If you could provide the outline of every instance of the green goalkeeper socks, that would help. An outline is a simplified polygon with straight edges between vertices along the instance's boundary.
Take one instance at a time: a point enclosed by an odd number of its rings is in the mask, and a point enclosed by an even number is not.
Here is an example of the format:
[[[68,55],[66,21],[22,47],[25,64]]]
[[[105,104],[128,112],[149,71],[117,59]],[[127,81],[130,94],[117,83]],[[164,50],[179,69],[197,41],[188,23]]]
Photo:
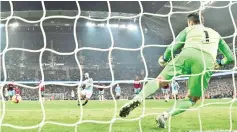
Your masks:
[[[159,82],[156,80],[149,80],[144,86],[142,90],[139,94],[134,97],[135,101],[137,99],[138,100],[142,100],[149,96],[150,95],[156,92],[157,89],[159,89]]]
[[[173,109],[168,110],[167,112],[170,114],[172,115],[170,116],[174,116],[181,113],[186,111],[186,109],[188,109],[192,107],[195,103],[196,102],[193,102],[189,99],[185,99],[177,103],[176,107],[174,111],[172,111]],[[181,108],[183,110],[180,110]],[[177,110],[178,108],[179,110]]]

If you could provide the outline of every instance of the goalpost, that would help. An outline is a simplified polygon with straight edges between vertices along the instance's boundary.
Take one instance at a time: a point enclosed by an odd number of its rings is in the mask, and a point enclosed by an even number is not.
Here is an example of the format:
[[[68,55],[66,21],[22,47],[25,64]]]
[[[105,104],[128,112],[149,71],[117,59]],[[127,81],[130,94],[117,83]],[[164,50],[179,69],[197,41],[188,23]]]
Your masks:
[[[145,67],[145,77],[143,81],[148,80],[148,69],[146,61],[143,53],[143,49],[149,47],[166,47],[169,45],[161,45],[155,44],[149,45],[145,45],[143,27],[141,21],[143,15],[147,15],[159,17],[168,18],[168,22],[173,38],[171,39],[175,40],[175,36],[174,31],[172,27],[171,20],[171,16],[174,14],[183,14],[196,12],[200,12],[207,8],[229,8],[229,11],[233,25],[235,29],[235,33],[233,35],[224,37],[222,38],[234,37],[233,42],[233,48],[235,48],[235,39],[237,34],[237,30],[235,21],[233,16],[231,6],[236,3],[231,1],[228,5],[220,7],[209,6],[207,1],[204,2],[200,1],[200,7],[196,10],[185,12],[174,12],[173,9],[172,1],[169,1],[170,5],[170,10],[168,14],[156,14],[144,12],[142,4],[139,0],[140,13],[134,16],[111,16],[111,9],[110,2],[107,1],[108,9],[108,16],[104,19],[97,19],[84,16],[81,15],[81,11],[79,3],[75,2],[77,6],[78,10],[78,14],[75,16],[46,16],[46,12],[45,5],[43,1],[41,2],[43,11],[43,16],[38,20],[33,21],[27,20],[18,16],[13,16],[13,11],[14,11],[12,2],[10,0],[10,4],[11,14],[6,18],[0,20],[2,21],[6,21],[5,25],[6,35],[6,46],[0,54],[2,57],[2,61],[4,80],[0,83],[1,91],[3,90],[3,86],[7,83],[7,77],[5,61],[5,56],[6,52],[11,51],[20,51],[40,53],[39,59],[40,65],[40,69],[42,77],[42,81],[44,82],[45,78],[43,70],[42,58],[45,51],[48,51],[58,55],[74,55],[80,72],[80,82],[82,82],[83,76],[82,71],[82,67],[79,61],[77,54],[79,51],[88,50],[100,51],[105,52],[109,52],[108,61],[111,74],[112,78],[110,85],[102,87],[105,88],[110,88],[110,92],[114,101],[114,109],[113,118],[109,121],[101,122],[93,120],[82,120],[83,114],[83,108],[84,107],[80,106],[80,111],[81,115],[80,119],[76,122],[72,124],[61,123],[52,121],[46,121],[46,117],[44,105],[41,98],[41,93],[39,87],[34,87],[24,84],[18,83],[17,85],[25,88],[34,89],[39,89],[39,97],[41,108],[43,114],[41,123],[37,125],[33,126],[18,126],[10,124],[4,123],[3,122],[5,114],[5,109],[6,105],[4,99],[1,104],[1,109],[2,113],[0,119],[0,126],[11,127],[17,129],[31,129],[38,128],[38,131],[40,132],[42,127],[46,124],[52,124],[64,126],[68,126],[75,127],[75,131],[77,131],[77,125],[80,125],[82,123],[96,123],[109,124],[109,131],[111,132],[113,123],[117,120],[125,120],[130,121],[139,120],[139,130],[142,131],[141,120],[143,118],[150,115],[156,115],[160,113],[153,113],[145,114],[145,101],[143,101],[143,111],[139,118],[129,119],[115,118],[119,110],[117,108],[117,103],[113,94],[113,90],[111,87],[116,84],[116,80],[114,78],[114,73],[112,68],[111,55],[113,50],[117,49],[125,51],[140,51],[141,56]],[[110,19],[117,18],[125,19],[138,18],[139,22],[139,29],[141,33],[142,40],[142,44],[139,48],[135,49],[116,47],[114,45],[113,35],[109,26],[106,27],[109,31],[111,42],[111,46],[107,49],[103,49],[91,47],[87,47],[79,48],[78,45],[77,35],[76,28],[77,22],[79,18],[83,18],[92,21],[106,21],[107,24],[110,24]],[[76,49],[72,52],[63,53],[47,48],[46,47],[46,36],[43,25],[43,21],[55,18],[69,19],[74,20],[73,32],[75,44]],[[18,19],[24,22],[29,23],[39,23],[43,36],[44,46],[39,50],[33,50],[21,48],[8,48],[9,42],[8,29],[9,21],[12,19]],[[189,110],[194,110],[198,111],[198,115],[200,127],[200,131],[202,131],[202,120],[200,116],[200,108],[204,107],[212,103],[204,104],[204,96],[200,107],[191,109]],[[236,54],[234,51],[235,61],[235,67],[230,70],[224,70],[224,72],[230,72],[232,75],[234,90],[236,94],[235,79],[234,75],[237,69],[236,64]],[[53,82],[49,84],[52,84],[66,86],[77,86],[77,91],[80,91],[80,83],[74,83],[70,84],[66,83],[53,83]],[[234,103],[234,99],[224,104],[229,104],[230,110],[230,126],[229,130],[232,131],[232,121],[231,110]],[[171,117],[169,123],[168,131],[171,131]],[[1,98],[4,98],[2,91],[1,93]],[[215,72],[222,71],[223,73],[223,70],[215,70]],[[214,104],[222,104],[218,102]],[[172,53],[172,59],[174,56]],[[124,80],[123,82],[129,82]],[[99,85],[95,87],[100,87]],[[174,106],[177,104],[175,102]]]

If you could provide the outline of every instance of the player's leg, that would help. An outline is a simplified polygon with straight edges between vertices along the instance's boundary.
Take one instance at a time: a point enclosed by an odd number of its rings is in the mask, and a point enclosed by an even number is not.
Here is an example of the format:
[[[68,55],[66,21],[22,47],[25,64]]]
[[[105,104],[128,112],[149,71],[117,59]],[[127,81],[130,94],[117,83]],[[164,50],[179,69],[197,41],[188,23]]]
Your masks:
[[[141,89],[140,88],[136,88],[136,95],[140,93]]]
[[[132,101],[129,102],[123,106],[122,107],[120,111],[120,114],[118,114],[122,117],[125,117],[134,109],[139,106],[144,99],[157,91],[158,88],[159,90],[159,88],[167,85],[169,81],[165,81],[163,78],[159,77],[155,78],[157,79],[147,81],[144,86],[140,93],[135,96]]]
[[[159,127],[164,128],[165,128],[166,121],[170,116],[174,116],[184,112],[188,109],[195,105],[200,98],[201,98],[203,94],[202,92],[204,92],[208,85],[209,80],[210,80],[211,75],[209,72],[203,75],[193,76],[189,78],[189,93],[188,98],[181,101],[177,102],[177,104],[175,108],[172,108],[162,113],[163,114],[156,119]],[[202,79],[203,77],[203,85],[201,85]]]
[[[102,96],[103,95],[99,94],[99,101],[103,100],[102,99],[101,95]]]
[[[167,92],[166,98],[166,102],[170,101],[169,100],[169,96],[170,97],[168,93]]]
[[[122,117],[126,117],[129,113],[131,111],[140,105],[142,100],[143,100],[150,95],[154,93],[158,89],[161,87],[167,86],[169,82],[171,82],[174,75],[178,75],[187,74],[191,72],[187,70],[187,67],[191,67],[191,65],[189,65],[194,63],[187,63],[188,61],[186,60],[190,59],[190,53],[193,53],[193,51],[186,50],[186,51],[183,50],[180,54],[167,64],[167,65],[158,76],[156,79],[147,81],[147,83],[145,83],[144,87],[140,93],[134,97],[134,99],[130,102],[126,104],[121,108],[120,112],[120,116]],[[200,59],[200,57],[198,56],[199,58],[197,59]],[[201,52],[199,51],[198,51],[199,53]],[[176,65],[173,65],[174,64]]]
[[[177,100],[179,99],[178,94],[175,95],[175,96],[176,101]]]
[[[118,101],[120,99],[120,95],[118,95],[117,97]]]
[[[10,89],[8,92],[9,97],[9,101],[11,101],[13,96],[13,93]]]
[[[167,98],[167,94],[165,93],[164,98],[165,102]]]
[[[212,73],[213,72],[207,71],[208,70],[213,70],[214,66],[214,63],[212,57],[209,55],[205,55],[205,63],[203,63],[202,55],[198,56],[197,54],[196,56],[192,56],[194,57],[190,59],[186,59],[186,63],[184,64],[184,68],[190,70],[192,75],[194,76],[190,76],[189,78],[188,85],[189,90],[188,94],[188,98],[181,101],[177,102],[175,109],[172,108],[164,112],[157,120],[159,127],[165,128],[165,122],[170,116],[174,116],[183,112],[195,105],[197,101],[201,98],[204,93],[202,92],[208,87],[208,83],[211,77]],[[206,71],[204,73],[204,70],[206,67]],[[200,74],[198,75],[194,75],[195,74]],[[206,66],[203,65],[206,64]]]
[[[179,100],[178,99],[178,91],[174,91],[173,94],[173,99]]]
[[[103,102],[104,98],[104,90],[102,92],[101,99]]]
[[[85,100],[83,104],[82,105],[84,106],[88,103],[89,99],[90,98],[85,98]]]
[[[9,97],[8,99],[8,95],[5,95],[5,100],[8,101]]]
[[[82,105],[84,106],[88,103],[91,96],[92,96],[92,92],[91,92],[87,90],[86,93],[86,95],[84,103]]]
[[[101,91],[99,91],[98,98],[99,96],[99,101],[101,101]]]
[[[175,72],[176,74],[177,75],[178,75],[182,74],[185,70],[183,65],[185,62],[185,60],[179,57],[177,57],[173,59],[175,60],[170,61],[167,65],[158,76],[156,79],[147,81],[139,94],[134,97],[132,101],[129,102],[123,106],[122,107],[120,111],[120,115],[121,117],[125,117],[134,109],[139,106],[144,99],[150,95],[154,93],[161,87],[167,86],[169,83],[170,82],[171,82]],[[174,70],[173,61],[174,61],[176,71]],[[188,56],[190,56],[189,54]]]
[[[117,92],[115,97],[117,101],[118,99],[119,101],[120,96],[120,92]]]
[[[79,93],[78,102],[78,106],[80,106],[81,105],[79,100],[81,100],[85,99],[86,95],[86,94],[85,90],[83,90]]]
[[[119,114],[121,117],[125,117],[134,109],[140,105],[143,100],[149,96],[154,93],[161,87],[167,86],[172,80],[171,79],[173,78],[174,74],[174,69],[172,61],[162,70],[161,75],[159,75],[156,79],[152,80],[148,80],[145,84],[140,93],[135,96],[132,101],[129,102],[123,106],[122,107]],[[182,66],[176,68],[176,73],[178,76],[180,72],[181,73]]]
[[[103,101],[103,95],[101,91],[99,98],[100,98],[100,101]]]
[[[165,102],[168,102],[169,100],[169,98],[168,89],[165,89]]]
[[[82,99],[82,100],[86,98],[86,90],[82,90],[84,91],[81,91],[80,95],[80,99]]]
[[[90,98],[92,95],[92,91],[86,90],[85,91],[86,95],[84,103],[82,105],[84,106],[88,103]]]
[[[44,91],[41,91],[41,93],[42,101],[45,102],[44,93]]]
[[[133,88],[134,94],[135,96],[136,94],[136,88]]]
[[[7,90],[5,93],[4,91],[5,95],[5,100],[8,101],[9,99],[9,94]]]
[[[101,93],[101,99],[103,102],[104,98],[104,90],[102,90]]]

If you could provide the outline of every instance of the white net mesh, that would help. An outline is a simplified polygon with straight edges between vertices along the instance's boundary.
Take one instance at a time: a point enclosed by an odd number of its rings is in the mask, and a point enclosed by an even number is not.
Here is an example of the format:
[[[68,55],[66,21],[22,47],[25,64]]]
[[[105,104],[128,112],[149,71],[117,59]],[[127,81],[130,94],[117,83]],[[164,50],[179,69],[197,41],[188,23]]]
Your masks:
[[[12,2],[10,0],[10,5],[11,13],[9,17],[0,20],[2,21],[6,21],[5,25],[6,37],[6,46],[3,51],[0,55],[2,55],[2,63],[4,74],[4,80],[1,84],[1,92],[4,86],[7,82],[7,75],[5,61],[5,56],[6,52],[10,51],[14,51],[36,52],[40,53],[39,59],[42,78],[41,80],[44,81],[45,79],[43,68],[42,59],[44,51],[48,51],[58,55],[75,55],[75,59],[78,65],[80,72],[80,82],[82,82],[83,76],[82,68],[78,58],[77,53],[84,50],[92,50],[96,51],[109,52],[108,59],[111,74],[112,78],[110,85],[103,87],[104,88],[110,88],[110,92],[114,101],[114,111],[112,119],[109,121],[82,120],[83,114],[83,106],[80,107],[80,119],[76,123],[70,124],[56,122],[50,121],[46,121],[45,108],[41,98],[41,93],[39,88],[21,84],[15,84],[24,88],[33,89],[39,89],[39,96],[40,104],[42,112],[42,121],[38,125],[32,126],[19,126],[8,124],[3,123],[5,115],[6,109],[5,101],[2,101],[1,108],[2,112],[0,120],[0,126],[10,127],[18,129],[30,129],[39,128],[38,131],[41,131],[41,128],[46,124],[53,124],[63,126],[68,126],[72,127],[75,126],[75,131],[78,131],[77,126],[83,123],[90,123],[109,124],[109,131],[112,131],[112,127],[114,122],[119,120],[124,121],[132,121],[139,120],[139,130],[142,131],[141,121],[144,117],[152,115],[156,115],[160,113],[153,113],[145,114],[145,100],[143,103],[142,114],[138,118],[128,119],[117,118],[116,116],[118,112],[117,105],[112,89],[112,87],[116,84],[114,74],[112,67],[111,56],[113,50],[134,51],[139,51],[143,61],[145,69],[145,76],[144,81],[148,80],[148,69],[146,61],[143,53],[143,49],[149,47],[167,47],[167,45],[160,45],[156,44],[150,45],[145,45],[144,38],[144,33],[141,20],[143,15],[153,16],[157,17],[168,18],[168,22],[174,41],[175,39],[175,34],[171,22],[171,16],[175,14],[184,14],[196,12],[204,10],[207,8],[228,8],[234,28],[234,32],[232,35],[223,37],[224,38],[228,38],[233,37],[233,49],[235,49],[235,40],[237,33],[236,24],[232,12],[232,6],[237,2],[229,2],[229,4],[225,6],[214,7],[208,5],[209,1],[200,2],[200,6],[198,9],[186,12],[178,11],[173,11],[173,6],[170,0],[170,9],[169,13],[165,15],[159,14],[147,13],[143,11],[143,7],[141,2],[138,2],[140,9],[140,13],[134,16],[124,17],[126,16],[112,16],[110,2],[107,2],[108,8],[108,16],[104,19],[96,19],[84,16],[81,15],[81,11],[79,3],[77,1],[76,3],[78,10],[78,14],[75,16],[46,16],[46,10],[45,5],[43,1],[41,2],[43,11],[43,15],[40,20],[32,21],[27,20],[23,18],[17,16],[13,16],[13,11],[14,11]],[[114,42],[113,35],[109,26],[107,27],[108,29],[111,41],[111,46],[107,49],[103,49],[91,47],[87,47],[79,48],[78,45],[77,35],[76,28],[77,22],[79,18],[83,18],[92,21],[105,21],[110,25],[110,20],[114,18],[126,19],[139,18],[139,27],[141,34],[142,39],[142,43],[140,47],[135,49],[127,48],[115,47]],[[74,20],[73,32],[74,36],[75,46],[75,51],[66,53],[58,52],[52,49],[46,48],[46,37],[45,30],[43,26],[44,21],[49,19],[53,19],[55,18],[70,19]],[[8,48],[9,42],[8,29],[9,21],[12,19],[17,19],[27,23],[39,23],[43,35],[44,45],[40,50],[32,50],[21,48]],[[232,107],[236,98],[228,102],[220,102],[204,104],[204,96],[202,102],[199,107],[190,109],[188,110],[194,110],[198,111],[198,116],[200,127],[200,131],[202,131],[202,120],[200,114],[200,108],[204,107],[208,105],[217,104],[229,104],[230,127],[228,131],[232,131]],[[236,60],[235,62],[235,67],[230,70],[221,70],[221,72],[231,72],[233,81],[234,92],[236,93],[235,75],[236,67]],[[79,92],[80,83],[72,84],[66,84],[56,82],[58,83],[50,83],[50,84],[66,86],[77,86]],[[171,119],[170,117],[168,131],[171,131]],[[4,97],[2,91],[1,93],[2,100]],[[220,70],[217,70],[213,72],[220,72]],[[234,55],[236,58],[236,54],[234,51]],[[174,106],[174,108],[176,104],[176,100]],[[193,74],[189,76],[194,76]],[[124,82],[129,82],[125,80]],[[100,87],[99,85],[95,87]]]

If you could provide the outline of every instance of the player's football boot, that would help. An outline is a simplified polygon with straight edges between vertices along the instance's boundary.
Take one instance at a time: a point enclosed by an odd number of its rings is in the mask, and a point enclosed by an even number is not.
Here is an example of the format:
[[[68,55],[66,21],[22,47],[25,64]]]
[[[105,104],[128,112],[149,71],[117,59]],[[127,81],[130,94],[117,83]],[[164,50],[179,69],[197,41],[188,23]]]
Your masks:
[[[130,112],[141,104],[142,103],[138,100],[133,100],[123,106],[120,111],[119,115],[121,116],[119,117],[124,117],[128,116]]]
[[[169,113],[165,112],[163,113],[157,118],[156,119],[157,126],[160,128],[166,128],[166,122],[168,119],[168,114]]]

